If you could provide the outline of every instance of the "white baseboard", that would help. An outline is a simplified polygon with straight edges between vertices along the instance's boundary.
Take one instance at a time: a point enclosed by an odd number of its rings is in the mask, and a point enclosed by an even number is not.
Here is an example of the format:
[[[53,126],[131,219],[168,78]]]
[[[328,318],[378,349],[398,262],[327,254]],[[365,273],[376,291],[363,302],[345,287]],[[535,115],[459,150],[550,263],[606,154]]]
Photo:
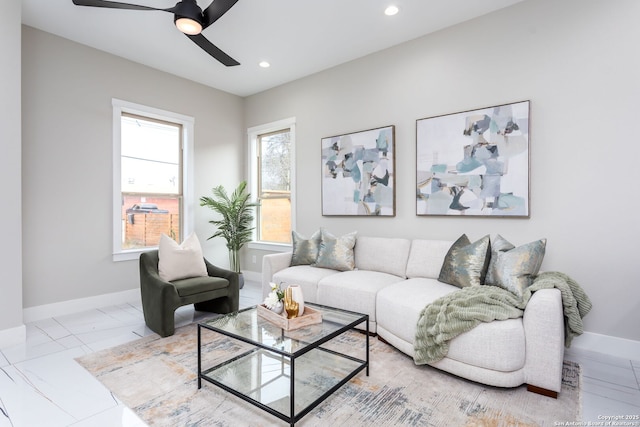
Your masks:
[[[26,341],[26,325],[22,325],[10,329],[0,330],[0,348],[4,348],[14,346],[22,343]]]
[[[84,298],[77,299],[27,308],[23,309],[23,319],[25,323],[36,321],[62,315],[84,311],[118,304],[129,303],[139,303],[141,300],[140,290],[137,288],[130,290]]]
[[[141,303],[141,297],[140,290],[136,288],[130,290],[84,298],[77,299],[27,308],[23,309],[23,319],[25,323],[36,321],[62,315],[84,311],[118,304],[129,303]],[[261,282],[261,273],[253,271],[243,271],[246,280]]]
[[[636,341],[617,337],[588,332],[584,332],[583,334],[575,338],[572,342],[572,347],[607,354],[625,359],[634,360],[640,360],[640,341]]]

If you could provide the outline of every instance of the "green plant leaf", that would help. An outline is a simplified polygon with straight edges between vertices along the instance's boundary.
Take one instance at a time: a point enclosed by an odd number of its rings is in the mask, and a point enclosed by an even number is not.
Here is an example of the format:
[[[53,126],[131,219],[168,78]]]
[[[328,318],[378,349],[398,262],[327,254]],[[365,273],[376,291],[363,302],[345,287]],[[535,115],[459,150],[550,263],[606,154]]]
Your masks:
[[[226,240],[226,245],[229,251],[231,268],[238,273],[240,272],[240,261],[238,255],[238,251],[247,243],[251,241],[253,231],[255,227],[252,227],[254,218],[252,209],[260,205],[259,203],[250,201],[250,193],[246,192],[247,182],[243,180],[229,197],[224,187],[220,185],[213,188],[212,191],[213,197],[203,196],[200,199],[200,205],[204,207],[208,207],[221,216],[220,219],[211,220],[208,222],[216,227],[216,231],[208,239],[220,237]]]

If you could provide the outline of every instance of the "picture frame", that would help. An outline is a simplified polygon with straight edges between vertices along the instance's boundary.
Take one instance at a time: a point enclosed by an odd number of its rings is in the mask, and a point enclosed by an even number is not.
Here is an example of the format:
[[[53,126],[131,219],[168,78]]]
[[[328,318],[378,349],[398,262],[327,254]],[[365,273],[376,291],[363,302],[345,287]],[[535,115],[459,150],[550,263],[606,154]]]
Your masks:
[[[494,217],[530,218],[530,167],[529,144],[530,100],[426,118],[416,120],[416,216],[441,216]]]
[[[395,190],[395,126],[391,125],[373,129],[321,138],[322,216],[382,216],[391,217],[395,216],[396,195]]]

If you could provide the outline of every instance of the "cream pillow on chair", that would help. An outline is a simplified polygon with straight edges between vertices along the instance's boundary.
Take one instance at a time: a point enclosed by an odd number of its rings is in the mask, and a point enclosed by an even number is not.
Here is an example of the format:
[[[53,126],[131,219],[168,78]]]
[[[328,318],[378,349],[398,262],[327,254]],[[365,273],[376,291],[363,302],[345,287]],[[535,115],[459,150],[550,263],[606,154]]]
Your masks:
[[[163,233],[160,239],[158,253],[159,258],[158,267],[158,271],[161,279],[165,281],[171,281],[193,277],[208,276],[200,243],[195,233],[191,233],[180,245],[172,239]]]

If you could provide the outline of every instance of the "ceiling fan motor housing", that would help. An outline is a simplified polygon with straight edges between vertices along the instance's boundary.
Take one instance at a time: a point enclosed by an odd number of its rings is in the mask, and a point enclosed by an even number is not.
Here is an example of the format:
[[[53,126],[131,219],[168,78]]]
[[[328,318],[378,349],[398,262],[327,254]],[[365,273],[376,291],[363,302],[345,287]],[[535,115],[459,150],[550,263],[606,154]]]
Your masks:
[[[203,25],[204,18],[203,15],[202,10],[197,4],[195,0],[184,0],[177,3],[174,9],[174,22],[181,18],[185,18],[193,20],[197,22],[201,25]]]

